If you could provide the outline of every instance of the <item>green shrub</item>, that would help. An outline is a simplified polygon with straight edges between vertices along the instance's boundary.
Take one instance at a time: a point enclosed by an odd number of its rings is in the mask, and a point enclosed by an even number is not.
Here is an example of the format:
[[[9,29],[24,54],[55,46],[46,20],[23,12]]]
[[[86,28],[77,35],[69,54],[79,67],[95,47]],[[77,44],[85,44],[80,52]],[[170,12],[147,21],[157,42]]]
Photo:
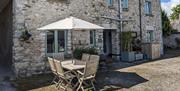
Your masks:
[[[74,58],[79,59],[81,59],[83,53],[91,54],[92,55],[97,55],[98,53],[96,48],[92,47],[89,47],[85,48],[76,48],[73,52],[73,54]]]
[[[130,31],[128,32],[122,32],[122,47],[123,51],[127,51],[128,52],[132,51],[132,45],[133,39],[132,32]]]

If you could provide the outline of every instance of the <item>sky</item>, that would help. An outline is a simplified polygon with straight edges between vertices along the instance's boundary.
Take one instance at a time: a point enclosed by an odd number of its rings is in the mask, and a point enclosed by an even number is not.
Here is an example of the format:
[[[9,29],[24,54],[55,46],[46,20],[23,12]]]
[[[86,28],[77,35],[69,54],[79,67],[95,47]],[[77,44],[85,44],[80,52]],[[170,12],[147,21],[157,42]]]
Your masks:
[[[161,4],[163,11],[164,9],[169,16],[172,12],[171,9],[178,4],[180,4],[180,0],[161,0]]]

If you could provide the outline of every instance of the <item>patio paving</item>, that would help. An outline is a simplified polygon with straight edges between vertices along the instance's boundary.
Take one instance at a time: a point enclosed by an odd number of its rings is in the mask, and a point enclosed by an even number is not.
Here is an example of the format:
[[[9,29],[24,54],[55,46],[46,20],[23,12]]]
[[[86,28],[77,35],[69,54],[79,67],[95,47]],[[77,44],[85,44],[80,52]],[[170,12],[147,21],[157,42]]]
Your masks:
[[[162,59],[156,60],[153,62],[149,62],[143,63],[145,62],[129,63],[118,62],[120,63],[114,63],[111,68],[113,70],[109,70],[108,72],[101,72],[99,73],[97,78],[99,83],[99,90],[104,91],[109,91],[113,90],[118,91],[180,91],[180,51],[178,51],[174,52],[171,51],[166,54],[165,55]],[[175,54],[173,56],[172,52],[173,53]]]
[[[15,91],[17,90],[13,87],[11,85],[9,81],[12,77],[13,76],[13,72],[7,67],[0,66],[0,91]]]
[[[169,52],[169,54],[167,53],[162,59],[156,60],[150,62],[146,61],[144,61],[133,63],[129,63],[119,62],[111,64],[106,71],[102,71],[98,72],[97,77],[96,87],[98,88],[98,91],[180,91],[180,51],[176,51],[175,54],[171,54],[175,52]],[[30,91],[56,91],[56,89],[51,85],[45,85],[47,86],[42,86],[31,89],[27,89]]]

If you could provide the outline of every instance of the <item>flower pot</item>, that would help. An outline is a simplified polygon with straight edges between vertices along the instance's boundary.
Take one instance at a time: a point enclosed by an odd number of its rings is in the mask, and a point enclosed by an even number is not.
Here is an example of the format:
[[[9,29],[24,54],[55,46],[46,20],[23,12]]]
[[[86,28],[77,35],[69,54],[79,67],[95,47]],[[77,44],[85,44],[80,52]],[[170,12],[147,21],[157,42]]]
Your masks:
[[[135,61],[135,52],[122,52],[121,62],[122,61],[127,62],[131,62]]]
[[[143,54],[138,53],[140,54],[135,54],[135,60],[142,60],[143,58]]]

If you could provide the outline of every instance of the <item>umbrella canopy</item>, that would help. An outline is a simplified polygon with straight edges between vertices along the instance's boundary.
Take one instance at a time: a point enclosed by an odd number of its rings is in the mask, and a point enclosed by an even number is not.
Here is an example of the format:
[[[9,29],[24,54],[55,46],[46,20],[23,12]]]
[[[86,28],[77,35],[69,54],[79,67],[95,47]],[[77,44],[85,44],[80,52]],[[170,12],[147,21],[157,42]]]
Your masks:
[[[96,29],[104,29],[104,28],[95,24],[85,21],[84,20],[73,17],[71,17],[61,20],[58,21],[45,26],[37,29],[40,30],[60,30],[69,29],[72,30],[70,29],[76,30],[85,29],[83,30]]]

